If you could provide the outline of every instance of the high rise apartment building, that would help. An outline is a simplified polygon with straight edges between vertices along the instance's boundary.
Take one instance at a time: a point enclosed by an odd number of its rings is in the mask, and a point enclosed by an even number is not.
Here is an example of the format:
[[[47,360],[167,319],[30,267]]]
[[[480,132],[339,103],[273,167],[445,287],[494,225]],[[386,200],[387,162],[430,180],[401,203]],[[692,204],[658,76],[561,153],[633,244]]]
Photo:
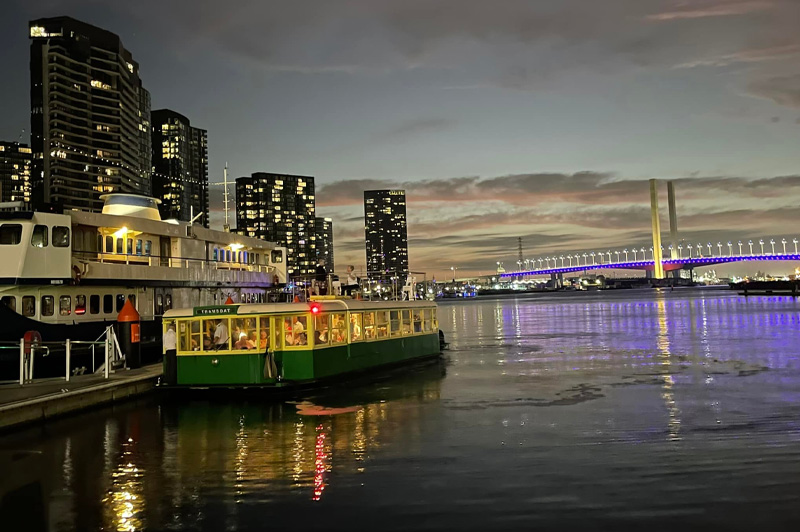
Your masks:
[[[29,203],[31,198],[30,178],[31,172],[31,148],[26,145],[15,142],[6,142],[0,141],[0,202],[20,202]]]
[[[367,269],[369,277],[388,279],[395,276],[404,281],[408,274],[408,252],[405,190],[373,190],[364,192],[365,230]]]
[[[161,200],[159,208],[163,219],[175,219],[189,222],[191,217],[203,213],[199,223],[208,228],[209,201],[208,196],[208,169],[207,130],[192,127],[188,118],[172,110],[162,109],[151,112],[152,130],[152,157],[153,171],[152,182],[153,196]]]
[[[98,210],[102,208],[101,194],[113,192],[151,194],[150,95],[142,86],[138,65],[115,34],[68,17],[38,19],[29,23],[31,92],[31,146],[33,153],[32,185],[35,204],[56,204],[64,208]]]
[[[236,214],[237,232],[244,235],[265,239],[287,248],[287,270],[290,276],[299,277],[313,275],[316,256],[315,239],[315,208],[314,177],[258,172],[248,177],[236,178]]]
[[[331,218],[321,217],[315,217],[315,233],[316,259],[325,259],[326,265],[326,270],[331,273],[335,272],[335,262],[333,240],[333,223]]]

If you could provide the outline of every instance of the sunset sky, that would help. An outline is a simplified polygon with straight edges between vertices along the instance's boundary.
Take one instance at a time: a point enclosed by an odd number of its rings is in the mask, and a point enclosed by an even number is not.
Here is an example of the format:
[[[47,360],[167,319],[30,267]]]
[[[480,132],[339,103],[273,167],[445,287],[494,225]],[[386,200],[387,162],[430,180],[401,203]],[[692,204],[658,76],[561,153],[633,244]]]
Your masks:
[[[460,275],[491,272],[497,261],[515,265],[517,237],[522,237],[526,257],[647,245],[649,234],[649,178],[675,180],[681,236],[691,242],[800,237],[800,30],[800,3],[796,0],[298,0],[294,1],[248,0],[212,1],[6,0],[0,20],[3,82],[0,86],[0,139],[13,140],[30,129],[27,20],[66,14],[117,33],[139,63],[144,86],[151,92],[153,109],[168,107],[189,117],[194,125],[208,130],[211,181],[220,181],[226,160],[233,178],[260,171],[310,175],[316,177],[318,214],[334,218],[336,263],[364,267],[363,189],[398,187],[407,189],[411,269],[443,278],[456,266]],[[212,187],[212,223],[222,223],[222,189]],[[763,264],[733,266],[728,272],[753,272]],[[661,224],[667,230],[665,185]]]

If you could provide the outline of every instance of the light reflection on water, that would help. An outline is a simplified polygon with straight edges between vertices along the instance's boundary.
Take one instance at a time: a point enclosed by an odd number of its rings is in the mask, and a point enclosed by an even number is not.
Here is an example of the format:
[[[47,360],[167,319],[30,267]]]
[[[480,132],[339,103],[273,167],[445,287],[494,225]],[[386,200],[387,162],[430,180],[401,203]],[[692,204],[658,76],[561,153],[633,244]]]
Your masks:
[[[687,524],[745,528],[757,518],[759,526],[781,526],[800,520],[800,302],[782,297],[748,298],[728,293],[696,291],[614,293],[442,303],[439,320],[452,346],[444,361],[371,382],[338,387],[288,401],[272,402],[257,397],[169,402],[156,398],[66,419],[0,439],[0,449],[40,448],[49,461],[50,520],[53,530],[235,529],[384,529],[587,528],[633,526],[664,528]]]

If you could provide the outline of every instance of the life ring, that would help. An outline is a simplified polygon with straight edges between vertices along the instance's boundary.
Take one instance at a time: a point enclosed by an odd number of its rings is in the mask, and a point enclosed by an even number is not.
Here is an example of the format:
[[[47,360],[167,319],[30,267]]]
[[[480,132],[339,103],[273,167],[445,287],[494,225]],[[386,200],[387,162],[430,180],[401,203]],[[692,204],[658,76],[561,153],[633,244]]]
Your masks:
[[[23,337],[24,345],[24,349],[25,355],[30,355],[33,348],[40,346],[42,342],[42,338],[39,332],[34,330],[31,330],[24,333]]]

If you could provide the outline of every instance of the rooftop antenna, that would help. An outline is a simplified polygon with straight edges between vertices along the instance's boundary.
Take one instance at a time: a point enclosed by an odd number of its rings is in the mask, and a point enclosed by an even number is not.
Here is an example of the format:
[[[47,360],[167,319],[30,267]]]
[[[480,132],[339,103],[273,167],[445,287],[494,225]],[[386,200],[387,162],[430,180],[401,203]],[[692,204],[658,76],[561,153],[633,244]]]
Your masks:
[[[224,201],[225,223],[223,229],[224,231],[229,232],[230,231],[229,216],[229,205],[228,172],[228,164],[226,160],[224,169],[223,182],[219,182],[209,183],[209,185],[222,185],[224,188],[223,197]]]

